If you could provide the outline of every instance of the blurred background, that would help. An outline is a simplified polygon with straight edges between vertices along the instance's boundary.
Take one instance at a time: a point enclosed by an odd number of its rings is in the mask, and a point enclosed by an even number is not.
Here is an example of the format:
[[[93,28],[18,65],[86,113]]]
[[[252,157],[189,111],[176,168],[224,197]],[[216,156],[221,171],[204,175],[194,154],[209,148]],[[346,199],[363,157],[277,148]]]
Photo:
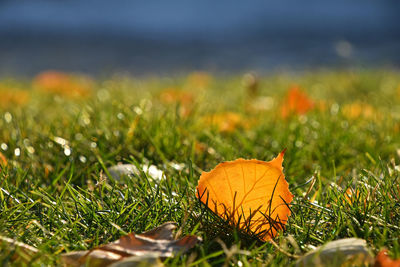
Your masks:
[[[304,0],[258,1],[206,0],[198,1],[176,0],[164,1],[102,0],[0,0],[0,75],[34,75],[44,70],[76,71],[97,75],[124,72],[136,75],[182,73],[197,70],[202,70],[220,73],[232,73],[252,70],[262,73],[278,70],[304,70],[318,68],[347,68],[351,67],[372,68],[400,66],[400,1],[390,0]]]

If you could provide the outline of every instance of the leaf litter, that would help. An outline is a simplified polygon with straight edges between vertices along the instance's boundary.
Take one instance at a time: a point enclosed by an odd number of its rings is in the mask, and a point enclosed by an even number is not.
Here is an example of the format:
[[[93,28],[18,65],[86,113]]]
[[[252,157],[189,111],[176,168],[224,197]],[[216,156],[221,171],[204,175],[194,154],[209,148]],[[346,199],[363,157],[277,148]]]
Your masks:
[[[108,266],[116,262],[121,261],[133,256],[146,258],[164,258],[171,257],[179,253],[182,253],[192,248],[202,240],[199,237],[192,235],[185,236],[179,239],[175,239],[172,231],[177,228],[177,224],[173,222],[167,222],[153,229],[141,234],[130,233],[113,242],[85,251],[74,251],[62,255],[62,259],[65,264],[69,266],[79,266],[83,265],[88,266]]]

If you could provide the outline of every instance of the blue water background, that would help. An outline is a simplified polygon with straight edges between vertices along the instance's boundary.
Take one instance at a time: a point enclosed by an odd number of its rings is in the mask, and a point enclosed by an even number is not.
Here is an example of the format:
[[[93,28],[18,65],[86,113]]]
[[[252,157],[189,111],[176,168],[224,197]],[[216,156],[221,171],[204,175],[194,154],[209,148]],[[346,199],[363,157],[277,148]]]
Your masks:
[[[251,70],[262,72],[280,69],[300,70],[318,68],[368,67],[373,68],[385,66],[400,67],[400,1],[380,0],[302,0],[261,1],[209,0],[196,1],[184,0],[157,1],[99,0],[0,0],[0,75],[13,74],[33,75],[47,69],[88,72],[93,74],[112,73],[121,71],[136,74],[157,74],[203,70],[222,72],[241,72]]]

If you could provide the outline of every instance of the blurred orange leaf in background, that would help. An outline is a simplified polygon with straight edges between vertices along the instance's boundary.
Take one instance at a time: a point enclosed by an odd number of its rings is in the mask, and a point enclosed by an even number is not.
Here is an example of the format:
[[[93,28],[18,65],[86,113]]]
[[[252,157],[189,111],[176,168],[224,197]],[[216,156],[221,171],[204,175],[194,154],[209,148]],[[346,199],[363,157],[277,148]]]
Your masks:
[[[284,151],[271,161],[266,162],[253,159],[251,160],[239,159],[218,164],[214,169],[209,172],[202,173],[196,189],[196,195],[202,203],[206,204],[211,210],[219,216],[246,233],[256,235],[261,240],[266,241],[276,236],[278,232],[283,229],[290,215],[289,205],[294,197],[289,190],[289,185],[285,179],[282,166]]]
[[[241,126],[244,126],[243,122],[243,118],[240,114],[232,112],[223,112],[225,113],[220,113],[208,115],[203,118],[203,120],[206,125],[210,125],[214,127],[216,127],[219,132],[228,132],[228,133],[232,132]]]
[[[3,108],[7,108],[15,106],[22,106],[28,103],[30,98],[30,96],[27,91],[25,91],[13,88],[9,88],[0,85],[0,107]]]
[[[391,259],[388,255],[388,250],[386,249],[382,250],[376,255],[375,262],[374,267],[400,267],[400,259],[394,260]]]
[[[380,117],[381,115],[374,107],[366,103],[358,102],[352,102],[354,103],[347,104],[343,106],[342,111],[343,115],[349,119],[357,119],[361,117],[365,118],[366,119],[376,119]]]
[[[184,86],[190,89],[204,89],[208,88],[212,81],[213,81],[213,77],[209,74],[205,72],[194,72],[189,75],[188,74],[187,80]]]
[[[2,166],[6,166],[8,164],[7,161],[6,157],[0,152],[0,170]]]
[[[300,90],[299,86],[294,86],[289,89],[288,93],[281,106],[281,114],[282,118],[286,118],[292,115],[301,115],[306,113],[314,108],[314,102],[309,98],[307,94]]]
[[[191,112],[193,107],[194,99],[194,95],[190,92],[173,88],[167,88],[160,93],[159,98],[162,103],[167,104],[178,104],[180,105],[180,109],[179,111],[181,116],[188,116]]]
[[[74,75],[66,73],[55,71],[46,71],[39,74],[34,78],[33,83],[33,87],[43,92],[57,94],[63,96],[72,98],[87,97],[92,94],[93,85],[93,81],[89,77],[82,75]]]

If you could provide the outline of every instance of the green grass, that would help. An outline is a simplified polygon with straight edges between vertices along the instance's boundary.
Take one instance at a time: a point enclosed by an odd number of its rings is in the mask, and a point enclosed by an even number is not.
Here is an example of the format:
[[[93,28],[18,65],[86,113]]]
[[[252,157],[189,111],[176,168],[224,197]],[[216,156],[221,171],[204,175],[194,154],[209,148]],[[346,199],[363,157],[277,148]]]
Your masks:
[[[226,77],[215,77],[201,86],[185,77],[167,78],[149,78],[115,77],[95,80],[93,95],[82,99],[74,99],[35,90],[29,80],[5,79],[0,82],[1,86],[9,91],[26,91],[30,99],[25,103],[0,103],[0,152],[8,159],[8,166],[0,171],[0,235],[12,238],[38,248],[40,252],[31,262],[35,265],[59,265],[59,255],[64,252],[87,249],[115,240],[125,232],[142,232],[168,221],[176,221],[182,228],[183,234],[195,234],[203,238],[203,242],[188,253],[166,260],[166,264],[173,266],[197,265],[201,266],[231,264],[284,266],[295,264],[295,259],[288,257],[269,243],[263,243],[232,230],[202,206],[195,197],[195,187],[202,171],[208,171],[220,162],[243,157],[269,161],[286,147],[284,170],[291,191],[295,196],[291,207],[292,213],[285,232],[275,239],[281,250],[300,256],[314,246],[345,237],[365,238],[374,254],[386,246],[393,257],[400,257],[400,170],[398,166],[400,161],[400,72],[376,70],[346,72],[330,71],[295,74],[280,73],[260,78],[257,94],[268,98],[274,104],[267,110],[249,110],[248,105],[253,101],[240,76]],[[323,101],[325,108],[311,111],[305,115],[281,119],[279,106],[291,84],[298,84],[316,102]],[[119,163],[152,164],[165,173],[166,179],[154,180],[145,173],[119,184],[108,176],[106,168]],[[206,123],[205,116],[226,111],[236,112],[242,116],[242,120],[233,132],[221,132],[214,126]],[[167,104],[160,101],[160,92],[171,87],[184,89],[193,95],[194,101],[186,107],[192,112],[188,115],[181,114],[184,104]],[[373,109],[372,115],[349,115],[348,104],[360,103],[362,110]],[[0,249],[0,266],[16,264],[8,248]],[[351,201],[346,198],[345,191],[350,188],[355,192]],[[225,253],[220,242],[225,243],[235,253]],[[171,163],[185,164],[182,170],[175,169]],[[68,141],[65,145],[60,137]]]

